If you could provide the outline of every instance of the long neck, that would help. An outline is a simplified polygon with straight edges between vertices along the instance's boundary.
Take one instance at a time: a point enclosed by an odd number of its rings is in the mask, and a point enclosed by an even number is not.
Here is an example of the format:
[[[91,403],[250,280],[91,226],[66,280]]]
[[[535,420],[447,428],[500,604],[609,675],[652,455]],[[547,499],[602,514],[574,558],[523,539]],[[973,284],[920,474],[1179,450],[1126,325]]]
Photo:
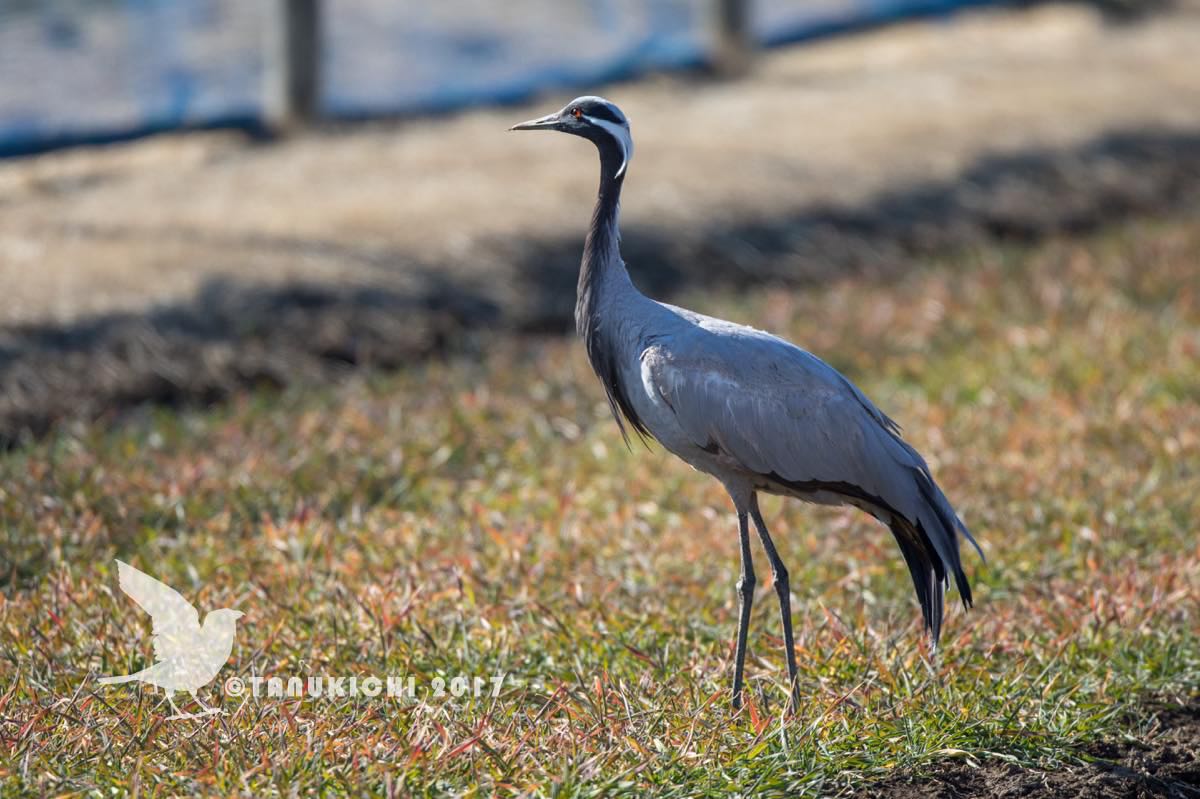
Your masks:
[[[621,321],[640,296],[630,281],[619,251],[619,200],[623,179],[614,176],[622,161],[614,147],[600,146],[601,176],[599,194],[586,240],[579,279],[576,312],[577,330],[584,342],[588,357],[605,390],[613,415],[627,444],[629,439],[622,417],[626,419],[639,435],[649,435],[648,430],[638,416],[621,384],[619,359],[622,353],[619,345]]]
[[[576,321],[578,333],[587,340],[596,334],[598,305],[606,288],[617,278],[622,282],[628,282],[628,276],[619,252],[619,203],[623,178],[614,177],[622,158],[610,148],[600,147],[601,173],[599,192],[586,239],[577,289]]]

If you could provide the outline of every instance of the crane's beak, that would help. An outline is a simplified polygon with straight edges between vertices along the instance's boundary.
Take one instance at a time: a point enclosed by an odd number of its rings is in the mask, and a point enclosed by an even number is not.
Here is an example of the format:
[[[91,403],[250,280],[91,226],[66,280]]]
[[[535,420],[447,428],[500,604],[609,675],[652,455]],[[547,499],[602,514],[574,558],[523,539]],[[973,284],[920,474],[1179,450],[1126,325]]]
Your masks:
[[[513,126],[508,130],[513,131],[522,130],[557,129],[561,123],[561,114],[556,112],[539,118],[526,121]]]

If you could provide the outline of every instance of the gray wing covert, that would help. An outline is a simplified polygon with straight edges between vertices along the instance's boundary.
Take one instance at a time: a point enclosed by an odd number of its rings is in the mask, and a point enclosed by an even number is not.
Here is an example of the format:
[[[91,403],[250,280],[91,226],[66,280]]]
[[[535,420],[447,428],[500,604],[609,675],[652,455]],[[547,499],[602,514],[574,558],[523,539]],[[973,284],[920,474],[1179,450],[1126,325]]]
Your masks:
[[[908,470],[925,464],[888,429],[886,419],[834,370],[806,352],[778,340],[711,335],[700,353],[681,351],[677,345],[658,348],[650,358],[650,375],[655,389],[673,411],[682,429],[696,446],[719,449],[749,471],[795,483],[841,483],[851,485],[916,521],[917,504]]]

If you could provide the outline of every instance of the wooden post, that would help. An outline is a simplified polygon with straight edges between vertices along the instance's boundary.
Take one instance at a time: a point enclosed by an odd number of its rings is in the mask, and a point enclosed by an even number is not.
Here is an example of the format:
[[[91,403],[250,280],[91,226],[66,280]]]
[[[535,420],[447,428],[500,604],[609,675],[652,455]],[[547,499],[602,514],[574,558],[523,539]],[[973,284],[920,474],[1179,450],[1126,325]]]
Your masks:
[[[268,0],[269,13],[266,20],[266,40],[264,64],[264,118],[269,129],[277,133],[284,133],[315,120],[319,113],[321,45],[320,16],[320,0]]]
[[[745,73],[749,66],[754,45],[751,29],[751,0],[710,0],[713,5],[713,49],[711,63],[714,70],[720,74],[728,76],[735,76]]]

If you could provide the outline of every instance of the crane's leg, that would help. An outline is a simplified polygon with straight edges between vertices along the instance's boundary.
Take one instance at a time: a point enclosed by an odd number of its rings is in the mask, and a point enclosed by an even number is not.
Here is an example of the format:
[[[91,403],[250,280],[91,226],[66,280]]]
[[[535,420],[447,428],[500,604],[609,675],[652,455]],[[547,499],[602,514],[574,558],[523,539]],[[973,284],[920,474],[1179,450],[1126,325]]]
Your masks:
[[[743,676],[748,630],[752,606],[754,589],[757,581],[754,573],[750,547],[748,515],[744,510],[738,510],[738,516],[741,552],[741,575],[736,585],[739,604],[739,625],[737,635],[732,703],[734,709],[740,708],[742,703]]]
[[[767,555],[773,574],[773,584],[779,601],[783,626],[785,651],[790,686],[791,708],[793,712],[797,712],[799,707],[799,695],[797,673],[797,668],[795,660],[793,632],[790,609],[790,590],[789,575],[776,550],[759,509],[756,495],[751,495],[750,512]]]

